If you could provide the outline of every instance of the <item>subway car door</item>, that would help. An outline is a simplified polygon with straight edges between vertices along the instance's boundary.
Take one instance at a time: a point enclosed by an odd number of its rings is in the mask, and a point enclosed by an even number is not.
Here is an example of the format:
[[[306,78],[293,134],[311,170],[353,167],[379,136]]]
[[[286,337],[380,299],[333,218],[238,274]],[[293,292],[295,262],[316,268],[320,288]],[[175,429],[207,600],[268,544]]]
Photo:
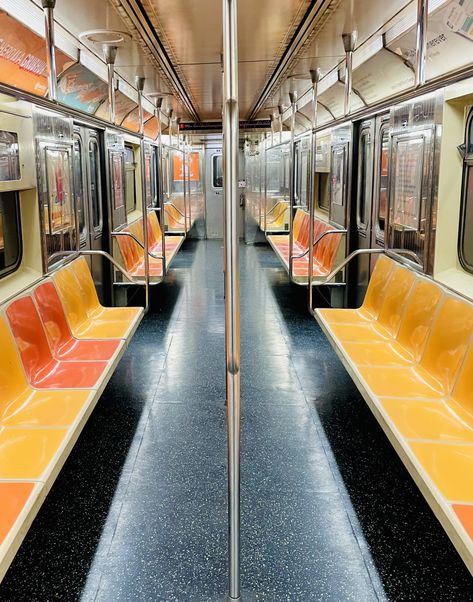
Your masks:
[[[79,221],[80,241],[80,249],[97,250],[103,250],[103,210],[101,160],[99,132],[89,128],[75,126],[74,131],[74,188]],[[103,258],[98,256],[87,256],[100,299],[105,303],[105,286],[106,278]]]
[[[223,165],[222,148],[212,147],[205,150],[206,160],[206,234],[208,239],[223,239],[223,213],[224,207],[223,174]]]
[[[356,131],[356,143],[354,151],[354,161],[351,211],[350,212],[350,252],[360,249],[369,249],[371,245],[371,220],[373,189],[373,160],[374,154],[375,120],[371,119],[359,123]],[[370,270],[370,255],[364,255],[355,259],[349,271],[350,302],[357,307],[362,303],[369,280]]]

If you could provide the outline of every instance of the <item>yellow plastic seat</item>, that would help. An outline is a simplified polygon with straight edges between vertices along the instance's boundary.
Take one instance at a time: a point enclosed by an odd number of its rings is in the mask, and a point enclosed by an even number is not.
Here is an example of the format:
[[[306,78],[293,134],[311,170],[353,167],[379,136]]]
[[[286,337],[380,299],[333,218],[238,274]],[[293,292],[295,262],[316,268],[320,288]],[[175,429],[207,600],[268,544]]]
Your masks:
[[[462,364],[459,375],[452,394],[448,402],[451,408],[458,416],[460,420],[467,424],[473,429],[473,347],[470,343],[469,349]]]
[[[362,323],[356,324],[340,324],[336,323],[329,325],[333,333],[341,342],[350,341],[364,342],[383,341],[394,338],[397,334],[405,306],[410,294],[416,278],[412,271],[402,267],[396,267],[393,271],[388,283],[384,296],[379,314],[377,319],[369,322],[363,321]]]
[[[86,390],[40,390],[32,389],[27,382],[14,340],[10,332],[4,317],[0,316],[0,426],[33,426],[37,427],[46,426],[50,427],[71,425],[89,401],[91,392]]]
[[[447,397],[451,392],[473,330],[473,306],[449,296],[443,303],[433,324],[431,330],[424,353],[419,364],[413,367],[392,367],[388,368],[378,367],[359,367],[360,371],[368,386],[376,396],[385,397],[403,397],[440,398]]]
[[[16,479],[21,480],[42,480],[44,476],[58,452],[68,432],[66,428],[0,428],[0,480]]]
[[[142,314],[142,308],[138,307],[128,307],[110,308],[102,306],[99,301],[94,283],[87,263],[85,259],[81,257],[73,262],[67,269],[70,269],[76,277],[85,300],[87,313],[90,318],[95,319],[106,319],[115,322],[124,322],[128,324],[136,320],[138,316]]]
[[[378,341],[361,343],[355,342],[344,342],[343,346],[352,361],[357,365],[376,366],[409,366],[418,362],[425,347],[425,343],[441,299],[443,295],[442,290],[435,284],[418,277],[415,282],[411,293],[407,300],[396,339],[387,343]]]
[[[67,320],[70,328],[74,336],[78,338],[93,339],[122,338],[126,338],[130,330],[130,323],[122,319],[114,321],[100,317],[95,317],[91,318],[86,311],[86,304],[88,303],[79,287],[79,283],[73,272],[67,268],[63,268],[53,275],[53,279],[64,307]]]
[[[331,325],[336,323],[347,324],[356,324],[364,322],[370,322],[376,319],[380,313],[385,294],[390,278],[395,266],[395,262],[382,254],[378,259],[372,274],[370,280],[362,306],[358,309],[319,309],[318,311],[324,320]]]
[[[458,442],[473,443],[473,425],[457,415],[449,401],[421,400],[413,399],[381,398],[380,403],[403,437],[407,439],[439,440],[445,442]]]
[[[416,457],[435,485],[446,499],[451,501],[473,503],[473,466],[473,445],[466,445],[462,443],[452,444],[425,442],[410,442],[410,446]]]

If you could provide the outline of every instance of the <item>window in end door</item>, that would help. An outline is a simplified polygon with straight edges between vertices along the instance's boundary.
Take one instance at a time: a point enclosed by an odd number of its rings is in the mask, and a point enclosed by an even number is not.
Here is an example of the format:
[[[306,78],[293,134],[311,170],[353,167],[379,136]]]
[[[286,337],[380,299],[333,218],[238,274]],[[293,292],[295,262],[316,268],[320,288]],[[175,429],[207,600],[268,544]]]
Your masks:
[[[212,182],[214,188],[223,188],[223,158],[221,154],[212,156]]]

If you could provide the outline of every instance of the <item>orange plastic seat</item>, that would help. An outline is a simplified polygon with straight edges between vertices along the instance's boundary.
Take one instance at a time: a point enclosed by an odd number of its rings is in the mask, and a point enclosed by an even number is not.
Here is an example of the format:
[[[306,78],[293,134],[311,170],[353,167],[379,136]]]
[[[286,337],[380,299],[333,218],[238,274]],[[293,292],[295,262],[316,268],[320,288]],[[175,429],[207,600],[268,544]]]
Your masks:
[[[423,279],[416,279],[411,293],[406,300],[406,305],[402,315],[401,323],[396,339],[391,341],[387,344],[378,341],[350,342],[344,341],[343,346],[352,361],[357,365],[380,366],[407,366],[419,362],[427,340],[428,335],[438,307],[443,295],[442,290],[435,284]]]
[[[57,359],[68,360],[111,360],[119,350],[122,344],[121,339],[113,340],[81,340],[73,337],[68,325],[56,288],[52,282],[45,282],[37,287],[33,294],[42,320],[45,327],[52,352]]]
[[[75,338],[84,339],[108,339],[125,338],[130,329],[129,323],[118,321],[113,322],[109,320],[97,319],[93,319],[89,317],[84,306],[83,296],[79,288],[78,282],[74,275],[70,270],[64,268],[53,274],[53,280],[57,288],[62,303],[69,326]]]
[[[95,286],[87,263],[85,259],[82,257],[77,259],[64,269],[72,272],[76,278],[84,301],[87,314],[90,318],[94,319],[107,320],[111,322],[122,322],[128,325],[136,321],[142,312],[142,308],[138,307],[115,307],[111,308],[105,307],[100,304]]]
[[[53,358],[42,322],[33,301],[32,297],[26,296],[17,299],[9,305],[6,311],[9,322],[19,350],[28,380],[34,387],[43,388],[85,388],[90,389],[98,386],[101,378],[107,368],[107,362],[101,361],[92,362],[82,361],[63,361]]]
[[[72,424],[89,400],[91,392],[80,390],[35,390],[31,388],[26,379],[17,348],[3,315],[0,319],[0,426],[66,426]]]
[[[433,323],[424,353],[418,365],[411,367],[394,367],[390,368],[372,367],[359,367],[360,371],[364,379],[374,394],[380,396],[442,398],[448,396],[451,392],[473,330],[473,306],[457,299],[449,296],[442,305]]]
[[[335,323],[330,325],[330,329],[337,338],[344,343],[349,342],[369,343],[377,341],[388,341],[397,335],[404,309],[416,279],[412,271],[400,266],[394,268],[383,297],[379,314],[377,319],[368,322],[364,321],[352,324],[345,324]]]
[[[391,276],[395,266],[394,262],[386,256],[382,255],[378,258],[370,280],[362,306],[358,309],[320,309],[319,312],[323,319],[331,325],[336,323],[347,324],[354,324],[363,322],[376,320],[381,310],[384,297]]]
[[[0,482],[0,547],[3,542],[15,524],[25,506],[33,491],[35,484],[30,482]]]

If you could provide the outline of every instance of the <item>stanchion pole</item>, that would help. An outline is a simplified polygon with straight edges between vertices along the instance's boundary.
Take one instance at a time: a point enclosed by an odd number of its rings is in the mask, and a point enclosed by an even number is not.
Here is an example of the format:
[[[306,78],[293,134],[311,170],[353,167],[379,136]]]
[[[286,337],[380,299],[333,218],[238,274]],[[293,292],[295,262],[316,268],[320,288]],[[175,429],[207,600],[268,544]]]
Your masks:
[[[223,64],[224,68],[223,81],[223,108],[224,208],[224,266],[225,302],[226,366],[227,435],[228,453],[228,501],[229,523],[229,585],[228,600],[241,600],[240,563],[240,302],[238,213],[239,209],[238,182],[239,115],[238,102],[238,58],[237,35],[237,0],[223,0]]]

